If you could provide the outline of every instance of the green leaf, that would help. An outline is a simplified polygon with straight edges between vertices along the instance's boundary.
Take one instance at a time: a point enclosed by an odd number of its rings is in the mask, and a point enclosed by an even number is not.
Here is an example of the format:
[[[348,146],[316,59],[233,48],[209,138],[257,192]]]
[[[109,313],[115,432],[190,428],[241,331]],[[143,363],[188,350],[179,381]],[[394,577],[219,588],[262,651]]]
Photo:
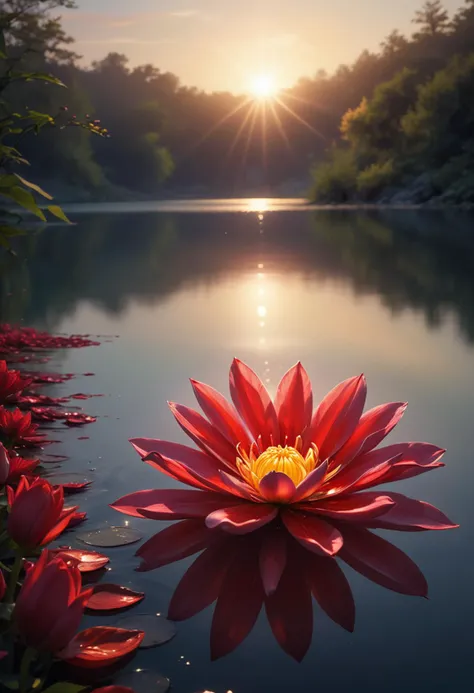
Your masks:
[[[66,88],[66,85],[58,78],[53,75],[48,73],[38,72],[13,72],[12,76],[14,80],[31,81],[36,80],[49,82],[62,87]]]
[[[23,235],[25,235],[25,230],[18,226],[14,227],[15,226],[0,225],[0,237],[13,237]],[[0,508],[3,503],[3,497],[0,497]]]
[[[42,693],[79,693],[86,690],[84,686],[66,682],[61,682],[54,684]]]
[[[11,199],[24,209],[28,210],[43,221],[47,221],[45,215],[36,203],[34,196],[29,192],[18,185],[8,189],[8,193],[0,189],[0,195]]]
[[[6,45],[4,33],[2,29],[0,27],[0,57],[5,58],[7,57],[6,50]]]
[[[47,199],[52,201],[53,197],[46,192],[39,186],[25,179],[17,174],[13,175],[25,186],[33,190]],[[1,181],[0,184],[1,186]]]
[[[55,205],[51,205],[47,207],[47,208],[50,213],[61,220],[69,224],[73,223],[68,219],[68,218],[60,206]]]
[[[18,181],[15,175],[1,175],[0,178],[0,188],[7,188],[7,189],[17,185]]]

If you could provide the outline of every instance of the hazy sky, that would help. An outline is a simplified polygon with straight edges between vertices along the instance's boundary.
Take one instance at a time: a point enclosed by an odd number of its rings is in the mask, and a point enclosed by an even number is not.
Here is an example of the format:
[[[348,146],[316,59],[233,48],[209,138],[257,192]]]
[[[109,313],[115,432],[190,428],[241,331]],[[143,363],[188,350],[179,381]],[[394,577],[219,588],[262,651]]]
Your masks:
[[[84,57],[84,63],[100,58],[112,50],[128,54],[132,65],[154,62],[161,70],[175,72],[184,84],[197,86],[207,90],[244,91],[256,74],[267,73],[273,75],[279,87],[289,86],[301,76],[312,76],[320,67],[332,72],[340,63],[353,61],[364,48],[375,50],[382,38],[395,28],[407,33],[414,31],[411,19],[423,0],[110,0],[76,0],[80,9],[63,13],[65,26],[78,42],[77,49]],[[445,7],[452,13],[463,4],[463,0],[444,0]]]

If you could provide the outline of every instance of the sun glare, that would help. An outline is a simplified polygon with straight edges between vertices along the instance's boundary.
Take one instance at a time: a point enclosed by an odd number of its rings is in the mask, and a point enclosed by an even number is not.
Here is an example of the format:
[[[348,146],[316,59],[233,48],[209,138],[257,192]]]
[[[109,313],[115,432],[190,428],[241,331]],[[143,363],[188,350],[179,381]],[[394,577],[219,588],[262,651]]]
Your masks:
[[[251,83],[251,92],[255,98],[260,99],[267,99],[271,98],[275,96],[277,91],[274,78],[270,75],[266,74],[261,74],[254,77]]]

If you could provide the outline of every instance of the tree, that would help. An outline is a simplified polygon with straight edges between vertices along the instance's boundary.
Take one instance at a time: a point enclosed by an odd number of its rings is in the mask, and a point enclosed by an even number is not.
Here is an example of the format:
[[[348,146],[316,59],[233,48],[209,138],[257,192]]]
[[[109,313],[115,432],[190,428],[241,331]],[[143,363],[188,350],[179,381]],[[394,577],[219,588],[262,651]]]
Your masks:
[[[387,36],[381,44],[382,52],[383,57],[392,57],[405,49],[408,45],[408,41],[398,30],[394,30]]]
[[[39,58],[43,60],[54,60],[58,62],[70,63],[80,56],[66,48],[74,41],[62,29],[60,17],[50,14],[60,8],[71,9],[76,7],[75,0],[3,0],[2,6],[0,10],[0,27],[10,48],[10,55],[19,58],[33,60]]]
[[[415,33],[415,38],[420,38],[426,36],[432,37],[447,33],[450,27],[449,14],[442,5],[440,0],[426,0],[422,8],[416,12],[413,22],[421,27],[419,32]]]
[[[343,136],[351,145],[359,162],[362,167],[378,162],[382,162],[398,154],[402,153],[404,145],[404,136],[401,129],[401,121],[416,100],[418,84],[418,77],[416,72],[405,68],[391,80],[378,86],[375,90],[371,100],[364,99],[358,108],[349,110],[342,119],[341,130]]]
[[[46,212],[64,221],[69,221],[60,207],[49,203],[53,198],[38,185],[25,178],[16,171],[21,167],[29,164],[16,143],[32,133],[38,134],[41,130],[55,127],[59,120],[48,114],[27,108],[21,114],[14,108],[7,98],[10,88],[19,84],[27,88],[39,82],[64,87],[60,80],[49,74],[18,70],[17,58],[10,58],[8,45],[0,28],[0,204],[0,244],[9,248],[9,242],[12,237],[24,233],[23,215],[10,209],[13,203],[21,210],[25,210],[42,221],[46,221]],[[80,126],[79,122],[65,119],[61,124],[61,128],[69,125]],[[40,206],[39,198],[43,198],[42,202],[44,209]],[[11,143],[15,137],[15,146]]]
[[[445,69],[437,73],[431,81],[420,87],[418,98],[415,105],[403,119],[402,123],[403,131],[409,142],[412,150],[418,157],[422,165],[441,166],[454,157],[467,152],[474,156],[474,135],[473,131],[474,115],[474,103],[472,99],[474,88],[474,53],[467,59],[457,57],[453,58]],[[474,164],[474,157],[470,156],[471,171]]]

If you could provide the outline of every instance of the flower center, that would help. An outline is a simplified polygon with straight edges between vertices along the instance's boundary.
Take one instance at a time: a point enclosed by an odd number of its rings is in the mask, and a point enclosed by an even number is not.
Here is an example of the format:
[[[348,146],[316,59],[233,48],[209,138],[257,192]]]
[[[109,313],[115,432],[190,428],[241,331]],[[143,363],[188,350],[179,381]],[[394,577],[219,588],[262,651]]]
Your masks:
[[[254,450],[250,450],[250,455],[246,455],[240,447],[239,452],[241,458],[237,458],[237,467],[245,480],[258,490],[260,481],[271,472],[281,472],[288,476],[296,486],[302,482],[310,472],[315,469],[318,459],[317,451],[311,447],[305,458],[296,447],[278,445],[269,447],[257,457]]]

